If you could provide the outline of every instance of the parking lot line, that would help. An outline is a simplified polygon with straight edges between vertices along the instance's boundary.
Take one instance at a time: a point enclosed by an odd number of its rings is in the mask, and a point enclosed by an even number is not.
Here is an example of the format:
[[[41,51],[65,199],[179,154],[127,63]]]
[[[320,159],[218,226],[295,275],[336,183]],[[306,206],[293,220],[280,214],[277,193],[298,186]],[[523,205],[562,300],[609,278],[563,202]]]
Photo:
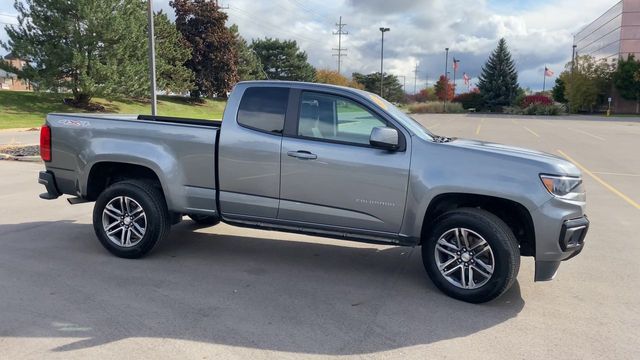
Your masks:
[[[540,135],[535,132],[527,127],[525,127],[523,126],[525,130],[526,130],[532,134],[537,137],[540,137]]]
[[[620,197],[628,203],[640,211],[640,204],[637,203],[629,197],[618,190],[614,187],[603,180],[592,172],[576,161],[568,155],[561,150],[558,149],[557,151],[568,160],[575,164],[580,169],[602,185],[609,190]]]
[[[484,124],[484,119],[482,119],[480,123],[478,125],[476,129],[476,133],[474,134],[479,135],[481,130],[481,129],[483,122]]]
[[[611,172],[605,172],[593,171],[594,174],[608,175],[617,176],[639,177],[640,177],[640,174],[621,173]]]
[[[606,141],[606,139],[596,135],[590,133],[579,129],[573,128],[568,128],[571,130],[582,133],[583,134],[591,137],[602,141]]]

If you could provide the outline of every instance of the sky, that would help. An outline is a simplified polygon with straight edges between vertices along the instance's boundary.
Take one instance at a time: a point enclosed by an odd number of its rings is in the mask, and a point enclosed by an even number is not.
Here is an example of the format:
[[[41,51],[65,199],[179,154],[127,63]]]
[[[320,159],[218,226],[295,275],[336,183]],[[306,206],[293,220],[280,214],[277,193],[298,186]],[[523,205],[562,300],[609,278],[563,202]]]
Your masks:
[[[423,88],[427,80],[431,85],[445,70],[445,47],[450,49],[447,71],[452,71],[451,62],[453,57],[459,60],[458,85],[462,90],[462,71],[472,76],[471,84],[475,83],[483,65],[501,37],[505,38],[515,60],[521,86],[541,91],[545,65],[556,73],[553,77],[546,79],[548,89],[571,57],[573,34],[616,4],[619,0],[459,0],[225,0],[220,0],[220,6],[228,7],[229,23],[239,25],[240,34],[248,40],[267,37],[296,40],[301,48],[308,54],[309,62],[317,68],[337,69],[337,60],[332,49],[337,47],[336,24],[341,15],[348,35],[342,37],[342,46],[347,49],[342,65],[342,74],[348,76],[353,72],[368,73],[380,71],[381,27],[389,27],[390,31],[385,33],[384,52],[384,71],[405,78],[407,92],[414,92],[414,66],[418,64],[417,89]],[[13,0],[0,0],[0,23],[17,23]],[[153,0],[155,10],[163,10],[172,16],[173,12],[168,0]],[[7,41],[3,26],[0,30],[0,40]],[[7,52],[0,49],[0,55]]]

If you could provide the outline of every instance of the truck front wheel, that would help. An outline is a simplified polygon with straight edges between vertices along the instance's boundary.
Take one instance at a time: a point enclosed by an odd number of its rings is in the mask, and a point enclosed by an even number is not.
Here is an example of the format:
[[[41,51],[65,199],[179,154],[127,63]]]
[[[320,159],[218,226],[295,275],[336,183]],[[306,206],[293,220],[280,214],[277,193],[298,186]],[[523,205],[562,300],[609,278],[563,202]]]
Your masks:
[[[487,302],[501,295],[511,287],[517,276],[520,264],[520,257],[518,243],[510,228],[498,217],[484,210],[472,208],[461,208],[444,214],[435,221],[432,230],[422,246],[422,259],[428,275],[437,287],[447,295],[460,300],[473,303]]]
[[[148,254],[158,241],[166,237],[171,227],[171,219],[162,192],[152,183],[141,181],[128,180],[113,184],[100,194],[95,204],[93,214],[93,222],[94,230],[101,244],[109,251],[118,257],[129,258],[138,258]]]

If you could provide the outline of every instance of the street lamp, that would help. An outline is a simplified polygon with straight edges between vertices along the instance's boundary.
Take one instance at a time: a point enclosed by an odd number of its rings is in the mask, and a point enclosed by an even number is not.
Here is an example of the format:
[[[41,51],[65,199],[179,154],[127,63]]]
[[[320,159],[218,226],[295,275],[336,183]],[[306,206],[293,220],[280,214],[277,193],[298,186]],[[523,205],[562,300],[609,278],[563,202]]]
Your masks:
[[[148,0],[148,24],[149,28],[148,31],[149,45],[148,49],[149,53],[149,65],[151,93],[151,112],[154,117],[157,115],[157,107],[156,84],[156,77],[155,70],[156,72],[155,53],[154,28],[154,23],[152,5],[152,0]]]
[[[380,87],[380,96],[383,97],[383,83],[384,75],[383,71],[384,51],[384,33],[390,31],[390,28],[382,27],[378,28],[380,29],[382,35],[381,46],[381,69],[380,74],[381,72]]]
[[[449,47],[445,48],[445,64],[444,69],[445,83],[444,92],[445,90],[443,109],[445,113],[446,111],[446,107],[448,92],[448,74],[447,70],[448,62],[448,57]]]

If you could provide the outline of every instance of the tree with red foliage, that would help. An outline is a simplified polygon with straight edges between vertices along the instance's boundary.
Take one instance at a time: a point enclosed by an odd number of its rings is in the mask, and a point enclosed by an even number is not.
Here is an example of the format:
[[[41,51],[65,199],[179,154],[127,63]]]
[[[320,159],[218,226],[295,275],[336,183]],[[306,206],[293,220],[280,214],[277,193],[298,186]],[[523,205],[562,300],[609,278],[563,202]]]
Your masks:
[[[453,83],[449,81],[444,75],[441,75],[434,87],[437,96],[439,100],[444,101],[444,100],[451,101],[454,97],[454,92],[455,87]]]
[[[526,108],[530,105],[535,104],[549,105],[553,104],[553,102],[548,96],[539,94],[535,94],[537,95],[529,95],[524,97],[521,104],[520,104],[522,108]]]

